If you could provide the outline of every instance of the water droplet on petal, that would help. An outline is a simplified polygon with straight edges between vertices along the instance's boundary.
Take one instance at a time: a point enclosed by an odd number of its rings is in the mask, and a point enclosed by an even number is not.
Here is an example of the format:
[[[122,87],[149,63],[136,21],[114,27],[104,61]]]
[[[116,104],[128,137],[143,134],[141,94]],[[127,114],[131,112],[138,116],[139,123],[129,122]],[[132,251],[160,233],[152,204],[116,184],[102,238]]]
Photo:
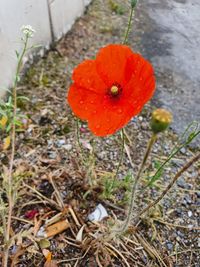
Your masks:
[[[78,102],[82,105],[84,102],[85,101],[81,100]]]
[[[92,100],[89,102],[92,104],[95,102]]]
[[[123,112],[121,108],[116,111],[120,114]]]
[[[93,114],[96,114],[98,112],[95,110],[94,109]]]
[[[96,129],[99,129],[100,127],[100,125],[96,125]]]

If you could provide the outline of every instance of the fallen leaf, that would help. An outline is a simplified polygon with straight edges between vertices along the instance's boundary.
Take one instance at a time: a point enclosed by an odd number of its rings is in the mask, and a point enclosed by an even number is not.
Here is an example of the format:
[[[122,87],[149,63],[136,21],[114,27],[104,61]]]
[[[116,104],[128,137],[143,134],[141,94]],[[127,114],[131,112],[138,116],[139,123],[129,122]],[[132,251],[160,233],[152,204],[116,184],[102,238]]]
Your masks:
[[[0,121],[0,125],[2,129],[3,128],[4,129],[8,120],[7,116],[3,116]]]
[[[50,247],[51,244],[49,240],[47,239],[42,239],[39,241],[39,245],[41,249],[45,249],[49,247]]]
[[[44,265],[44,267],[58,267],[57,262],[54,260],[50,260],[52,261],[46,261]]]
[[[52,253],[50,251],[46,249],[42,249],[42,252],[46,259],[46,261],[44,265],[44,267],[58,267],[57,262],[54,260],[52,260]]]
[[[4,139],[3,144],[3,150],[7,150],[9,148],[11,141],[11,140],[10,136],[8,136]]]
[[[42,249],[42,252],[46,260],[47,261],[51,261],[52,257],[52,253],[47,249]]]

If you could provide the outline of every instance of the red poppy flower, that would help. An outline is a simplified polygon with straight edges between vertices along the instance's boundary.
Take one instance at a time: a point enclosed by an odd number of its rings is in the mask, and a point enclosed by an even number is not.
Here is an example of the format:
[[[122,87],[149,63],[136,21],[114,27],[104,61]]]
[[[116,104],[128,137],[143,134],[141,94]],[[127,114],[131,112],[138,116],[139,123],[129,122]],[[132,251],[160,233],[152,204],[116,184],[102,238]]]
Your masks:
[[[98,136],[105,136],[114,133],[126,125],[132,117],[136,115],[140,112],[144,105],[153,95],[155,88],[155,83],[154,72],[151,64],[140,55],[133,52],[128,46],[112,44],[100,49],[95,60],[85,60],[74,69],[72,78],[74,82],[69,89],[68,100],[70,106],[75,115],[81,119],[88,121],[88,126],[93,133]]]

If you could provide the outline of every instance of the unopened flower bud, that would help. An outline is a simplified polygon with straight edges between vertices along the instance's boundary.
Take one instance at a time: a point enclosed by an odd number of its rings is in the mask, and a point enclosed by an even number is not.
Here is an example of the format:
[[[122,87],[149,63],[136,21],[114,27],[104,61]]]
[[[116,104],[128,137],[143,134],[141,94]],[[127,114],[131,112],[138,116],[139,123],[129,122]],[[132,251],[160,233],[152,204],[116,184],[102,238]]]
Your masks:
[[[166,130],[171,123],[173,118],[171,113],[169,111],[159,108],[161,109],[156,109],[152,114],[151,127],[152,131],[156,134],[160,132],[162,132]]]
[[[135,8],[135,7],[137,4],[138,0],[131,0],[131,7],[134,8]]]

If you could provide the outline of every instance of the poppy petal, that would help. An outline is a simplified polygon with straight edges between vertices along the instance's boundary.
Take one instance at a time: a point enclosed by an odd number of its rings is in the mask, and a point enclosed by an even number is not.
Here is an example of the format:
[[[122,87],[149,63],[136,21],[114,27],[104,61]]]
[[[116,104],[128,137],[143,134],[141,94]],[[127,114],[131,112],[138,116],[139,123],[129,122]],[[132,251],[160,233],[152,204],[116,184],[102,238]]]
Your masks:
[[[72,110],[76,116],[83,120],[87,120],[92,116],[97,113],[97,110],[98,108],[101,104],[101,99],[100,95],[92,91],[90,91],[84,88],[78,87],[78,86],[74,84],[73,83],[69,89],[69,90],[67,98],[69,104]]]
[[[124,98],[129,98],[128,102],[132,101],[136,102],[139,104],[143,105],[152,97],[155,90],[155,82],[154,71],[152,65],[140,55],[137,55],[137,58],[135,55],[130,57],[128,61],[130,65],[134,63],[135,66],[132,77],[127,85],[125,86],[124,91]]]
[[[126,125],[134,114],[134,110],[131,111],[131,106],[125,105],[127,106],[119,105],[114,108],[115,109],[107,107],[108,108],[103,110],[99,108],[99,112],[90,120],[89,119],[88,125],[89,129],[97,136],[99,136],[103,137],[114,133]]]
[[[101,78],[98,74],[96,68],[96,64],[94,60],[85,60],[74,69],[72,78],[76,84],[80,87],[82,87],[95,92],[98,93],[105,93],[107,87]]]
[[[133,53],[131,49],[127,46],[123,45],[111,44],[101,49],[97,55],[96,60],[97,71],[98,73],[107,85],[108,87],[112,86],[114,82],[119,84],[122,86],[127,83],[127,78],[130,78],[125,75],[125,71],[127,60]]]

